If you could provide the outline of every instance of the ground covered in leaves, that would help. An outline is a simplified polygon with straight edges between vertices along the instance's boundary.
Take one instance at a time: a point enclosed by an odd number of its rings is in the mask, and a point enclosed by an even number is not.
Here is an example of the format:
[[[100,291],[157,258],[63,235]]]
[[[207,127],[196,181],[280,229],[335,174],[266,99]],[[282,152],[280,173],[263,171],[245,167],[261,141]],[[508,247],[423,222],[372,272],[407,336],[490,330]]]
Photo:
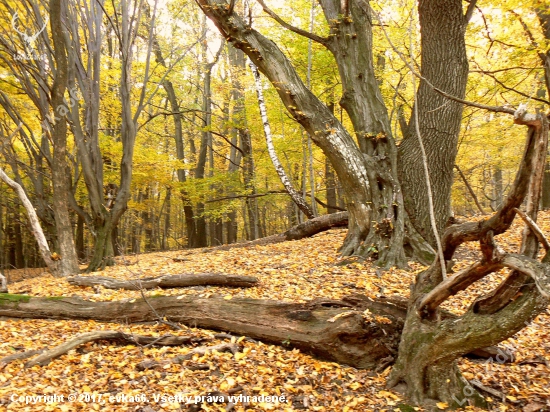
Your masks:
[[[206,411],[302,411],[376,411],[415,410],[404,406],[401,394],[384,388],[389,369],[376,373],[318,360],[296,350],[286,349],[284,342],[276,346],[193,328],[175,331],[162,324],[128,325],[103,324],[90,321],[63,321],[0,319],[0,358],[25,350],[51,348],[68,340],[80,333],[99,330],[119,330],[132,334],[159,336],[169,333],[196,337],[196,343],[179,347],[136,346],[102,341],[83,345],[45,365],[25,368],[23,360],[0,365],[0,410],[19,411],[161,411],[200,410],[193,403],[195,397],[222,394],[244,395],[232,405],[204,402],[199,406]],[[222,295],[227,299],[237,296],[302,302],[319,297],[340,298],[351,293],[360,293],[371,296],[407,296],[410,282],[422,267],[413,263],[409,271],[397,270],[381,271],[367,261],[340,263],[337,250],[345,235],[345,230],[332,230],[304,240],[259,246],[212,251],[175,251],[120,258],[117,265],[95,275],[132,279],[169,274],[213,272],[256,276],[260,281],[259,286],[247,289],[231,289],[219,287],[196,287],[162,290],[148,290],[146,294],[190,294],[202,296]],[[550,316],[547,311],[503,345],[515,354],[512,364],[502,357],[487,361],[461,360],[460,365],[466,378],[473,379],[504,394],[503,400],[485,394],[493,410],[537,412],[550,409]],[[140,292],[74,286],[35,270],[5,273],[11,278],[10,292],[41,296],[77,295],[95,301],[140,298]],[[136,365],[145,360],[165,360],[187,353],[198,346],[212,346],[231,341],[242,349],[239,353],[212,352],[197,354],[182,363],[166,364],[153,369],[139,370]],[[449,300],[445,307],[459,314],[466,309],[480,291],[491,289],[505,274],[500,272]],[[522,227],[518,226],[497,240],[507,250],[516,251],[520,241]],[[471,263],[477,254],[476,244],[462,248],[455,266],[457,270]],[[550,233],[550,214],[540,214],[539,223],[545,233]],[[267,397],[284,396],[284,402],[266,402]],[[47,404],[39,395],[49,396]]]

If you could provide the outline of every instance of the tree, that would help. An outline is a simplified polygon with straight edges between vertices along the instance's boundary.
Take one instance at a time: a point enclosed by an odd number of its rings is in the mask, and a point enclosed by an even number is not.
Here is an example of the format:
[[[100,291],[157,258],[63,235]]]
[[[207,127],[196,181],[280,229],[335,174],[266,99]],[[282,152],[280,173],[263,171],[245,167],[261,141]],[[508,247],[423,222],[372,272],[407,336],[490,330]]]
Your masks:
[[[463,104],[448,99],[434,90],[433,86],[459,98],[464,98],[469,69],[464,34],[469,20],[475,8],[476,0],[472,0],[464,14],[461,0],[451,0],[444,3],[427,0],[418,3],[419,20],[421,31],[421,80],[417,95],[418,106],[412,109],[418,111],[418,130],[426,151],[430,176],[438,234],[442,233],[451,216],[451,189],[463,109]],[[411,117],[399,147],[399,176],[403,190],[406,210],[412,223],[419,233],[433,245],[436,244],[430,221],[428,194],[422,163],[417,160],[421,158],[420,144],[417,135],[415,115]]]
[[[315,217],[314,213],[310,206],[306,203],[305,199],[296,191],[286,173],[278,157],[273,143],[273,139],[269,122],[267,115],[267,111],[263,94],[260,74],[254,64],[250,62],[250,67],[254,77],[256,90],[260,112],[262,119],[267,146],[270,158],[286,190],[294,202],[303,213],[310,219]]]
[[[443,261],[437,261],[421,274],[413,286],[397,361],[391,375],[390,386],[405,381],[408,395],[417,404],[432,398],[460,406],[462,401],[481,405],[484,399],[474,394],[466,400],[460,397],[467,385],[456,365],[456,358],[476,348],[500,342],[519,330],[549,303],[548,265],[538,263],[527,245],[528,254],[510,254],[500,251],[493,238],[509,228],[518,208],[529,193],[529,204],[537,206],[540,180],[548,136],[548,122],[545,116],[531,116],[522,108],[515,110],[476,104],[476,107],[514,115],[515,122],[529,127],[526,149],[513,187],[504,203],[495,215],[480,222],[451,226],[443,235]],[[244,21],[235,10],[235,2],[196,0],[229,42],[245,52],[276,89],[289,112],[306,130],[331,161],[345,189],[350,221],[348,234],[342,248],[342,254],[378,255],[377,263],[383,265],[403,264],[405,260],[403,245],[407,229],[409,238],[415,229],[407,226],[403,196],[413,196],[425,186],[423,173],[419,173],[402,187],[397,177],[397,149],[391,133],[388,117],[374,73],[372,54],[372,14],[368,2],[319,0],[330,30],[328,37],[322,37],[289,25],[259,0],[264,10],[282,26],[323,45],[333,54],[343,88],[343,96],[340,103],[349,116],[353,132],[348,131],[323,103],[305,86],[292,63],[276,45]],[[464,44],[464,29],[476,4],[473,0],[465,14],[459,1],[450,2],[445,9],[435,2],[421,1],[419,10],[422,32],[423,74],[416,107],[421,114],[411,124],[415,130],[408,133],[403,151],[408,147],[420,148],[412,139],[413,133],[427,134],[428,166],[431,175],[438,179],[436,193],[440,198],[436,206],[437,230],[441,232],[449,215],[450,189],[466,80],[468,70]],[[512,269],[511,278],[490,295],[482,298],[465,314],[457,319],[442,319],[441,305],[446,299],[503,266]],[[451,261],[458,245],[471,240],[479,241],[483,256],[480,262],[450,278],[445,277],[446,263]],[[429,214],[425,207],[411,204],[407,211],[424,236],[430,237],[426,229]],[[441,123],[441,114],[431,113],[442,108],[445,114]],[[512,291],[505,291],[511,280],[514,287]],[[442,135],[447,150],[440,149]],[[422,170],[422,163],[414,165],[415,170]],[[528,212],[536,215],[536,206]],[[448,73],[449,66],[458,73]],[[533,242],[528,235],[524,243]],[[447,58],[456,63],[448,66]],[[441,129],[432,134],[428,129]],[[352,133],[357,137],[357,144],[353,141]]]
[[[100,77],[101,67],[101,49],[104,36],[102,29],[102,15],[107,12],[100,3],[94,2],[89,8],[77,7],[72,8],[71,29],[67,47],[71,52],[69,70],[70,74],[69,81],[72,86],[80,88],[84,104],[72,105],[71,110],[72,129],[82,170],[84,180],[88,193],[91,213],[87,213],[73,198],[72,205],[76,212],[84,219],[94,236],[94,253],[87,269],[92,272],[103,266],[112,264],[113,254],[112,233],[126,209],[131,195],[130,189],[132,180],[133,160],[139,117],[150,98],[146,95],[149,78],[150,61],[153,39],[155,8],[147,37],[146,47],[148,52],[142,81],[143,85],[137,101],[133,98],[132,81],[132,61],[137,37],[136,33],[141,22],[139,10],[131,6],[127,0],[120,2],[120,9],[114,11],[118,18],[107,17],[118,48],[121,66],[119,95],[121,104],[120,129],[120,141],[122,145],[122,155],[120,161],[120,176],[117,184],[104,182],[104,162],[99,140]],[[85,45],[80,42],[79,26],[86,28]],[[83,65],[84,45],[89,53],[86,66]]]
[[[68,175],[66,116],[69,110],[66,97],[67,81],[66,74],[67,52],[62,46],[65,25],[64,8],[56,3],[50,4],[51,17],[43,20],[40,4],[33,1],[23,2],[22,6],[32,15],[32,36],[18,28],[7,35],[3,33],[1,40],[4,52],[0,56],[4,67],[9,69],[9,85],[5,90],[11,94],[15,89],[25,96],[24,100],[35,107],[41,121],[42,135],[36,136],[36,122],[22,108],[18,102],[12,101],[7,93],[1,92],[0,103],[11,121],[22,126],[18,129],[24,149],[30,160],[28,165],[18,162],[18,155],[12,144],[5,146],[3,151],[11,167],[16,183],[22,187],[26,187],[20,173],[20,168],[26,171],[35,192],[34,200],[37,213],[54,242],[54,249],[58,251],[61,258],[60,264],[55,272],[56,275],[64,276],[77,273],[79,269],[75,251],[68,204],[71,193]],[[19,9],[15,10],[9,2],[2,2],[3,12],[12,14],[12,29],[20,24]],[[48,19],[55,30],[52,34],[52,42],[59,47],[53,47],[47,34]],[[48,193],[47,182],[50,169],[53,182],[53,194]],[[52,208],[49,204],[50,199],[56,205]]]
[[[19,184],[8,177],[4,171],[0,167],[0,180],[4,181],[9,186],[15,191],[21,200],[27,212],[31,227],[36,240],[38,244],[41,255],[51,273],[55,275],[59,273],[57,265],[51,253],[47,242],[39,222],[37,215],[31,202],[30,202],[23,189]],[[0,290],[5,289],[4,291],[7,291],[7,284],[3,281],[6,281],[2,274],[0,279],[2,282],[0,286]]]
[[[65,31],[67,15],[67,6],[66,1],[58,0],[50,0],[50,18],[55,64],[54,80],[51,89],[51,103],[54,121],[51,127],[51,133],[53,144],[53,156],[52,169],[54,204],[54,213],[61,257],[58,274],[64,276],[78,273],[79,269],[69,212],[69,197],[71,192],[67,172],[68,168],[67,161],[67,129],[66,116],[69,112],[65,98],[68,81],[68,59],[65,44]]]
[[[493,237],[508,229],[524,199],[528,196],[528,211],[534,218],[538,209],[544,164],[548,142],[548,119],[544,116],[529,115],[520,109],[514,115],[515,123],[528,125],[528,134],[525,152],[513,186],[503,205],[494,215],[479,222],[465,223],[448,227],[443,236],[445,261],[451,260],[458,246],[467,241],[478,241],[483,256],[477,263],[444,280],[440,266],[436,264],[419,274],[411,292],[410,302],[397,360],[389,380],[390,387],[402,381],[407,382],[407,393],[413,402],[421,403],[428,399],[437,399],[458,407],[466,404],[484,405],[484,401],[462,376],[456,364],[456,358],[476,347],[492,345],[508,338],[523,328],[539,313],[547,307],[549,294],[547,257],[543,258],[543,265],[536,261],[536,242],[534,232],[528,232],[524,237],[522,254],[505,253],[498,246]],[[441,320],[440,305],[451,296],[468,287],[489,274],[505,266],[513,271],[493,292],[479,298],[458,320]]]
[[[403,244],[405,236],[405,213],[400,185],[397,176],[397,148],[391,134],[388,116],[375,78],[372,57],[372,16],[366,3],[342,3],[328,0],[320,2],[330,29],[330,37],[321,37],[290,26],[283,22],[261,2],[268,11],[285,26],[322,44],[334,55],[344,90],[341,105],[347,112],[354,127],[351,134],[333,114],[330,109],[306,87],[290,61],[275,44],[245,22],[230,4],[223,2],[198,0],[198,4],[212,20],[227,40],[235,47],[242,50],[275,87],[282,101],[290,113],[305,129],[330,160],[346,193],[347,207],[350,215],[348,233],[341,250],[344,255],[360,254],[377,257],[377,263],[382,266],[407,265]],[[359,144],[354,143],[352,133],[356,135]]]

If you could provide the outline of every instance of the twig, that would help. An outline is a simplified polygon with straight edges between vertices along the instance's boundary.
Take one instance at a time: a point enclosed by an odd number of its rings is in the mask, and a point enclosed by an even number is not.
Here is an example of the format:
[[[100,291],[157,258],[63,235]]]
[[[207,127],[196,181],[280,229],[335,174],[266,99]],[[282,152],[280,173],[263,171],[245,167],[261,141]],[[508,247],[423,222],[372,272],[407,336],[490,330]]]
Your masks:
[[[481,384],[481,382],[477,380],[471,380],[470,383],[473,386],[497,398],[501,398],[500,399],[503,403],[506,399],[505,394],[499,391]]]
[[[521,217],[531,230],[536,237],[539,242],[543,245],[544,249],[548,252],[550,249],[550,243],[536,223],[524,212],[516,208],[512,209]]]
[[[466,178],[459,166],[455,164],[454,166],[458,172],[466,187],[473,199],[479,211],[483,214],[485,214],[485,213],[475,193]]]
[[[40,352],[44,352],[24,365],[28,368],[37,365],[46,365],[52,360],[83,344],[94,341],[101,340],[121,340],[135,344],[145,344],[146,346],[155,345],[167,345],[174,346],[197,341],[197,339],[190,336],[185,336],[165,335],[159,338],[150,336],[127,334],[120,331],[106,330],[108,331],[98,331],[83,333],[70,340],[47,351],[27,351],[17,356],[11,355],[0,360],[0,365],[10,362],[17,359],[24,359]]]
[[[236,344],[230,343],[222,343],[222,344],[211,346],[203,346],[196,348],[185,354],[177,356],[171,359],[160,361],[150,360],[146,360],[139,363],[136,367],[139,370],[144,370],[154,368],[158,366],[162,366],[176,363],[180,364],[187,360],[190,360],[193,356],[197,354],[203,356],[207,353],[214,351],[221,352],[230,352],[233,354],[239,353],[239,348]]]

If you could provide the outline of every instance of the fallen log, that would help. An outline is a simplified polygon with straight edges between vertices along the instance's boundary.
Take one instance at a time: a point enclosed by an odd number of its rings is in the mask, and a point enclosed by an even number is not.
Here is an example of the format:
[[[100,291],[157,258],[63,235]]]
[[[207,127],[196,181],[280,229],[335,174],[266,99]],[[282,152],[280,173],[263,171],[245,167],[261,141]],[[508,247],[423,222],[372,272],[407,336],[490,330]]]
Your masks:
[[[255,246],[262,246],[270,244],[278,243],[290,240],[297,240],[312,236],[318,233],[337,227],[346,227],[348,223],[348,212],[339,212],[320,216],[293,227],[281,234],[278,234],[250,241],[242,242],[199,249],[200,253],[209,253],[217,251],[223,251],[238,248],[243,248]],[[197,253],[197,249],[182,254],[187,255]],[[182,261],[182,258],[174,258],[175,261]]]
[[[316,234],[330,229],[336,227],[344,227],[348,225],[348,211],[324,215],[309,220],[301,224],[295,226],[285,232],[284,235],[285,240],[297,240],[315,235]]]
[[[233,275],[229,275],[217,273],[200,273],[196,274],[190,273],[189,274],[167,275],[166,276],[142,278],[127,280],[120,280],[112,278],[99,276],[78,276],[68,277],[67,280],[71,285],[86,286],[95,286],[99,285],[109,289],[119,289],[134,290],[159,288],[174,288],[179,287],[202,286],[208,285],[213,286],[238,287],[254,287],[257,283],[259,279],[249,276]]]
[[[168,321],[182,323],[189,326],[224,331],[270,343],[296,348],[324,359],[337,362],[359,368],[374,369],[396,356],[406,311],[407,299],[396,297],[372,300],[368,297],[356,294],[345,297],[341,300],[320,299],[305,303],[291,303],[269,300],[242,298],[226,299],[220,296],[201,297],[193,296],[159,296],[128,300],[104,302],[95,302],[76,297],[33,297],[22,295],[0,294],[0,317],[23,318],[78,319],[84,320],[91,319],[105,322],[132,323],[154,321],[158,319],[156,312]]]
[[[170,296],[148,297],[146,302],[142,299],[106,302],[95,302],[76,297],[31,297],[23,295],[0,294],[0,317],[71,319],[93,319],[97,321],[129,323],[152,321],[156,319],[148,303],[167,320],[197,327],[226,331],[271,343],[297,348],[325,359],[360,368],[375,368],[379,360],[396,353],[402,324],[401,320],[393,318],[373,307],[371,312],[389,318],[388,323],[379,323],[372,319],[365,319],[361,310],[354,309],[351,304],[341,301],[337,304],[324,302],[290,303],[242,298],[225,299],[216,295],[206,298],[191,296]]]

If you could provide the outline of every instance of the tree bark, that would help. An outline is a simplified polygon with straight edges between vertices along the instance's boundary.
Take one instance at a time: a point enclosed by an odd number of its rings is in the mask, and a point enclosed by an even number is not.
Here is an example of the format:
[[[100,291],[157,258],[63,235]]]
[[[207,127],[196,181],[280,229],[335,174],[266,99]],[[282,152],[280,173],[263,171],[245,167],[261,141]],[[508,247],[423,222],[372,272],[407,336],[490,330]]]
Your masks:
[[[478,222],[470,222],[449,227],[443,237],[445,260],[451,260],[458,246],[467,241],[479,241],[482,254],[480,261],[452,277],[444,280],[438,262],[419,274],[411,292],[409,307],[401,339],[398,358],[389,378],[388,386],[392,386],[402,381],[407,384],[407,395],[414,403],[421,404],[429,398],[445,402],[454,407],[469,405],[483,406],[486,402],[461,375],[456,363],[458,357],[479,347],[494,345],[518,332],[539,313],[547,307],[550,288],[550,267],[529,257],[503,253],[494,242],[493,237],[508,230],[516,214],[515,209],[519,207],[529,192],[540,190],[540,186],[529,184],[538,169],[540,178],[541,168],[544,163],[548,140],[547,122],[543,116],[534,117],[518,110],[515,116],[516,123],[529,126],[525,152],[513,185],[501,208],[491,217]],[[498,311],[480,311],[479,302],[474,303],[465,314],[457,319],[441,319],[440,305],[449,297],[466,288],[485,276],[502,267],[508,267],[522,273],[516,284],[507,279],[489,296],[498,304]],[[514,296],[509,296],[508,290],[514,291]],[[528,275],[529,283],[522,277]]]
[[[344,95],[341,104],[350,116],[361,150],[354,141],[351,135],[331,112],[304,84],[289,60],[274,43],[249,26],[234,12],[228,13],[226,8],[217,1],[197,0],[205,14],[209,16],[229,42],[243,51],[276,88],[281,100],[291,114],[305,129],[330,160],[346,193],[347,209],[349,213],[349,230],[341,250],[344,255],[358,254],[375,257],[380,266],[406,266],[406,259],[403,246],[405,214],[400,187],[397,177],[397,151],[392,137],[388,118],[374,73],[372,58],[372,39],[370,10],[362,3],[352,2],[344,13],[341,9],[341,2],[333,0],[320,1],[324,14],[331,27],[331,38],[318,39],[335,57],[344,89]]]
[[[303,238],[312,236],[322,231],[328,230],[335,227],[340,227],[347,226],[349,216],[348,212],[340,212],[326,215],[311,219],[288,230],[284,234],[284,240],[298,240]]]
[[[64,96],[67,88],[68,76],[68,63],[64,31],[66,16],[67,5],[64,0],[50,0],[50,19],[55,61],[56,65],[53,84],[51,90],[51,105],[53,112],[54,122],[51,127],[51,134],[53,145],[52,177],[53,183],[53,206],[60,257],[58,264],[57,276],[66,276],[75,274],[80,272],[74,241],[72,226],[68,209],[70,188],[67,172],[68,168],[67,159],[67,130],[66,115],[70,112]]]
[[[70,284],[81,286],[92,286],[99,285],[109,289],[118,289],[135,290],[161,288],[167,288],[211,285],[212,286],[241,287],[254,287],[258,281],[256,278],[250,276],[228,275],[216,273],[192,273],[157,277],[151,278],[138,278],[130,280],[120,280],[112,278],[96,276],[78,276],[66,278]]]
[[[0,295],[0,316],[27,318],[92,319],[99,321],[131,323],[157,320],[149,304],[168,321],[179,322],[192,326],[226,331],[272,343],[280,344],[313,353],[325,359],[361,368],[375,368],[380,360],[393,356],[399,340],[400,320],[392,313],[397,310],[394,304],[371,303],[363,299],[356,308],[351,302],[321,300],[303,304],[285,303],[276,301],[235,298],[229,300],[218,297],[202,298],[191,296],[164,296],[147,298],[147,302],[140,298],[134,301],[94,302],[74,297],[38,298],[21,295]],[[364,319],[361,312],[369,307],[371,313],[386,317],[388,323],[378,323],[374,318]]]
[[[267,110],[263,94],[260,74],[254,63],[250,62],[250,67],[255,80],[255,85],[259,108],[263,124],[264,132],[268,150],[269,156],[281,181],[287,192],[293,201],[309,220],[315,217],[314,212],[310,206],[294,187],[291,181],[288,177],[279,159],[275,149],[271,132],[271,129],[267,115]]]
[[[462,0],[447,0],[443,2],[431,0],[420,0],[418,8],[421,32],[421,75],[436,87],[456,97],[464,98],[468,73],[468,64],[464,36],[467,21],[462,9]],[[432,188],[434,208],[438,234],[442,234],[451,216],[451,190],[455,160],[457,152],[458,138],[462,117],[463,105],[449,100],[438,93],[422,79],[418,91],[418,107],[419,127],[428,160],[428,167]],[[403,189],[406,210],[411,222],[424,239],[434,247],[436,243],[430,222],[426,182],[422,163],[417,161],[421,156],[420,144],[415,134],[415,118],[411,116],[410,124],[399,147],[399,176]]]
[[[4,171],[0,168],[0,180],[4,181],[9,186],[16,192],[27,212],[28,217],[33,234],[37,242],[41,256],[46,264],[52,275],[56,276],[58,273],[58,265],[53,259],[48,244],[41,227],[35,209],[21,186],[6,175]]]
[[[407,310],[407,301],[402,298],[383,298],[376,301],[361,295],[349,295],[340,300],[320,299],[301,304],[274,301],[237,298],[227,299],[217,296],[202,298],[194,296],[158,296],[128,301],[94,302],[75,297],[61,297],[35,298],[24,295],[0,294],[0,316],[23,318],[86,319],[110,322],[141,322],[157,320],[157,313],[162,313],[166,321],[183,323],[192,326],[224,331],[276,344],[299,349],[326,359],[359,368],[373,369],[387,366],[393,362]],[[167,337],[157,338],[138,337],[139,343],[150,344],[153,338],[157,344],[182,344]],[[505,352],[498,348],[489,347],[472,353],[473,356],[486,357]],[[67,345],[78,343],[82,339],[76,339],[48,353],[56,353]],[[126,336],[108,335],[110,339],[126,339]],[[456,320],[455,316],[445,313],[445,320]],[[93,333],[85,336],[93,338],[97,335]]]

